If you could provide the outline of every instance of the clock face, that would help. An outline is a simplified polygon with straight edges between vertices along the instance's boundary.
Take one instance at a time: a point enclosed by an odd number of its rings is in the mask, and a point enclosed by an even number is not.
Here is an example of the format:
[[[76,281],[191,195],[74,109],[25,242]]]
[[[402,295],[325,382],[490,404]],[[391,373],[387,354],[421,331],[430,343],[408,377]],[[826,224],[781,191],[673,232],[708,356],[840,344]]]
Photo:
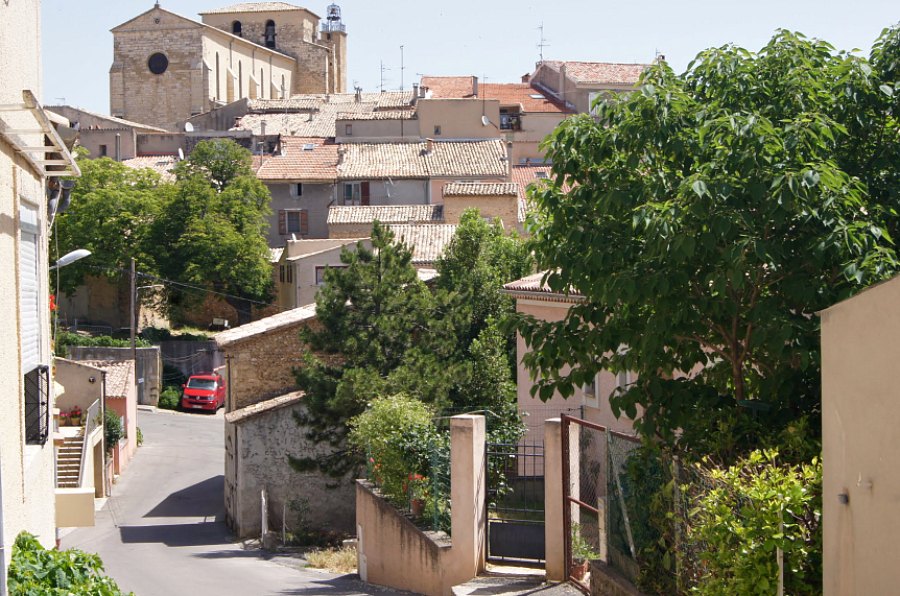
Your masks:
[[[151,72],[158,75],[163,74],[167,69],[169,63],[167,57],[162,53],[153,53],[148,60],[148,67]]]

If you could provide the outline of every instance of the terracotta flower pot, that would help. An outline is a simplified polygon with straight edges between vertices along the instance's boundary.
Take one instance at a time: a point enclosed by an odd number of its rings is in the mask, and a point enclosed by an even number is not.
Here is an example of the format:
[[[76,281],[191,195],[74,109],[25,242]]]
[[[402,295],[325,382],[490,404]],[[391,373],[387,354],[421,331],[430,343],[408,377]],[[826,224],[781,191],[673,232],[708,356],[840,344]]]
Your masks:
[[[587,573],[589,566],[589,562],[587,560],[579,562],[573,562],[570,569],[570,575],[572,579],[577,580],[582,580]]]
[[[411,500],[411,510],[412,514],[416,517],[422,517],[425,507],[425,503],[424,499],[419,499],[415,498]]]

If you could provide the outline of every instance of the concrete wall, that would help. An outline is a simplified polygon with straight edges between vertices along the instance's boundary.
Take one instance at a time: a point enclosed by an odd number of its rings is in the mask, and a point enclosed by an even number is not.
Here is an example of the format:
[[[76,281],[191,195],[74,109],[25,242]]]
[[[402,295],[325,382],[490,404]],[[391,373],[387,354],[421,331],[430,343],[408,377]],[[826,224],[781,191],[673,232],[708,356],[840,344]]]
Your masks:
[[[896,505],[900,496],[900,477],[896,465],[900,452],[900,403],[897,399],[897,382],[894,374],[900,347],[900,278],[895,277],[821,313],[822,327],[822,387],[823,481],[824,592],[826,596],[893,593],[900,582],[900,569],[896,564],[894,537],[900,533],[900,519],[896,514]],[[846,495],[847,504],[841,502],[840,495]]]
[[[56,518],[58,527],[91,527],[95,525],[95,519],[94,488],[90,486],[79,488],[58,488],[55,493],[56,501]]]
[[[279,210],[306,210],[308,219],[308,234],[305,238],[328,238],[328,232],[327,219],[329,207],[334,201],[335,184],[302,184],[302,196],[299,197],[292,193],[291,187],[297,184],[277,183],[266,183],[272,197],[270,205],[272,212],[269,218],[269,228],[267,236],[267,242],[270,247],[281,247],[291,238],[290,234],[280,234],[279,225]]]
[[[107,157],[119,161],[134,158],[137,154],[137,134],[132,130],[121,128],[120,129],[80,130],[79,135],[79,144],[88,150],[91,158]],[[105,146],[105,153],[102,151]]]
[[[157,133],[137,134],[137,155],[141,156],[154,155],[177,155],[179,147],[186,152],[186,140],[183,132],[167,134]]]
[[[0,264],[0,319],[3,323],[3,331],[0,335],[0,424],[0,491],[2,495],[3,517],[0,537],[2,544],[10,547],[19,531],[26,530],[36,535],[46,547],[54,545],[55,514],[54,507],[54,448],[51,440],[42,446],[25,445],[23,423],[24,373],[20,356],[19,295],[19,232],[23,203],[37,209],[39,224],[43,232],[39,240],[39,257],[43,265],[39,270],[39,305],[48,305],[47,249],[48,245],[46,202],[42,177],[28,166],[12,146],[0,139]],[[3,33],[0,37],[0,104],[22,104],[22,90],[29,89],[42,100],[40,3],[36,0],[0,3],[0,21],[3,25]],[[34,129],[34,118],[29,112],[2,112],[0,118],[10,128]],[[40,335],[42,362],[49,364],[51,359],[49,316],[42,316]],[[22,143],[32,146],[42,143],[42,135],[22,135]],[[8,563],[11,549],[6,548],[4,556]]]
[[[419,121],[410,113],[402,118],[392,119],[373,119],[369,120],[349,119],[339,119],[335,121],[336,139],[338,143],[397,141],[403,139],[412,139],[417,140],[421,138]],[[346,135],[347,125],[351,126],[351,135]]]
[[[377,494],[366,481],[357,481],[357,537],[358,569],[362,581],[433,596],[448,596],[454,587],[475,577],[485,569],[486,512],[485,493],[485,424],[483,416],[464,415],[451,418],[451,540],[448,547],[445,535],[441,534],[438,541],[417,528]]]
[[[75,361],[59,358],[54,358],[55,380],[63,388],[63,392],[56,395],[56,407],[62,411],[70,410],[75,406],[80,407],[83,412],[87,412],[88,408],[96,401],[102,399],[103,388],[102,383],[102,370]]]
[[[330,455],[336,450],[325,442],[314,443],[306,437],[308,429],[295,422],[294,414],[306,411],[301,402],[290,406],[266,411],[233,424],[226,421],[225,435],[226,463],[225,496],[226,515],[232,529],[239,538],[259,537],[261,526],[261,489],[266,488],[268,503],[268,521],[270,530],[280,532],[283,518],[289,532],[297,533],[304,528],[352,533],[354,529],[355,489],[351,478],[334,478],[320,472],[299,472],[290,467],[288,456],[317,457]]]
[[[213,340],[203,341],[167,340],[160,342],[159,348],[162,360],[165,364],[178,368],[180,372],[186,376],[197,373],[209,372],[224,365],[224,359]]]
[[[484,100],[478,99],[418,99],[416,106],[422,137],[440,139],[468,139],[499,138],[502,134],[498,127],[500,121],[499,112],[499,101],[495,99]],[[482,116],[487,116],[490,122],[486,126],[482,121]],[[440,135],[435,129],[436,125],[440,127]]]
[[[136,376],[138,383],[138,403],[144,405],[157,405],[162,381],[162,367],[159,347],[153,346],[136,348],[137,362]],[[68,358],[75,361],[90,360],[121,361],[131,360],[131,348],[69,346],[68,351]]]
[[[390,180],[370,180],[370,205],[395,205],[418,204],[430,204],[429,187],[429,181],[420,179],[392,179]],[[343,205],[344,191],[343,183],[338,183],[335,187],[335,205]],[[367,236],[371,234],[363,234]]]

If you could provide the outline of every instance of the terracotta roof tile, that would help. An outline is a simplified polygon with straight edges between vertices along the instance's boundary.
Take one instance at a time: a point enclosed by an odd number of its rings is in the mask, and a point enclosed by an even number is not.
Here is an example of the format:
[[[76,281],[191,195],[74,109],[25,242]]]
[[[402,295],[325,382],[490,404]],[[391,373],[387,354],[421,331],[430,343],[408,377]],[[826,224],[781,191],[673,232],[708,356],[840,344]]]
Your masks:
[[[175,182],[175,176],[173,170],[177,162],[177,158],[170,156],[142,156],[122,161],[123,165],[135,169],[150,169],[159,173],[163,181],[168,182]]]
[[[353,94],[346,94],[342,97],[332,96],[329,102],[324,102],[324,96],[314,100],[308,98],[317,96],[296,96],[290,100],[256,100],[258,104],[253,111],[239,118],[232,130],[248,130],[261,135],[262,122],[266,122],[266,133],[270,135],[278,134],[292,136],[315,137],[336,137],[336,122],[339,114],[344,116],[348,113],[373,113],[380,109],[380,104],[372,98],[364,98],[363,102],[356,103],[353,99]],[[378,98],[386,105],[391,105],[395,101],[388,98]],[[279,108],[279,103],[283,103],[289,107]],[[308,104],[315,107],[309,108],[302,107]],[[407,110],[411,117],[413,113],[411,109]],[[395,106],[391,111],[397,111]],[[397,100],[402,103],[403,99]]]
[[[417,265],[424,265],[436,263],[452,239],[458,226],[454,224],[434,224],[424,223],[422,224],[406,224],[390,225],[389,229],[394,233],[396,241],[404,243],[412,249],[412,264]]]
[[[489,177],[506,178],[508,170],[506,150],[502,140],[493,139],[484,141],[435,141],[429,153],[426,142],[402,143],[352,143],[341,146],[345,153],[343,161],[338,167],[338,178],[344,180],[421,178],[444,177]]]
[[[132,360],[121,361],[85,360],[78,362],[100,369],[106,373],[106,396],[109,398],[123,398],[127,397],[129,388],[133,382],[132,378],[133,364]]]
[[[506,284],[502,287],[508,294],[545,294],[549,297],[561,298],[571,301],[579,301],[584,298],[579,292],[563,293],[555,292],[543,281],[548,272],[545,271],[533,274],[512,282]]]
[[[305,397],[305,392],[301,391],[295,391],[241,408],[228,413],[225,416],[226,421],[233,424],[241,422],[253,417],[298,403]]]
[[[641,74],[651,65],[647,64],[571,61],[546,61],[542,63],[557,71],[564,65],[568,77],[579,84],[622,84],[633,85],[637,83]]]
[[[479,83],[477,93],[473,93],[474,89],[474,82],[472,77],[458,77],[454,76],[446,77],[427,76],[421,78],[421,84],[429,88],[433,98],[466,98],[493,99],[498,100],[501,106],[520,106],[525,113],[538,113],[542,112],[559,113],[568,113],[571,111],[554,98],[545,96],[542,91],[536,89],[527,83]]]
[[[443,205],[386,205],[384,206],[333,206],[329,208],[327,223],[329,225],[372,223],[377,220],[383,223],[397,224],[402,223],[414,223],[439,222],[443,221]]]
[[[247,3],[240,3],[199,13],[200,15],[211,14],[236,13],[241,12],[245,13],[254,12],[268,12],[281,11],[308,10],[304,8],[284,2],[251,2]]]
[[[491,183],[469,182],[454,182],[444,186],[443,191],[443,196],[518,196],[519,192],[517,183]]]
[[[380,110],[371,112],[339,112],[336,116],[336,120],[370,120],[395,120],[406,119],[404,120],[416,119],[415,113],[409,110]]]
[[[420,80],[420,85],[428,88],[434,98],[463,98],[476,96],[475,87],[475,78],[471,76],[422,76]]]
[[[338,145],[328,139],[316,137],[309,138],[301,137],[281,137],[282,153],[255,160],[258,165],[257,176],[262,181],[328,182],[335,180],[337,175]]]
[[[315,303],[290,310],[221,332],[215,335],[215,341],[219,347],[225,347],[275,330],[298,325],[315,318],[316,312]]]
[[[532,184],[540,183],[551,175],[551,166],[547,165],[539,166],[515,166],[511,168],[511,180],[516,183],[519,194],[519,209],[518,218],[520,222],[524,222],[530,207],[526,193],[526,188]]]

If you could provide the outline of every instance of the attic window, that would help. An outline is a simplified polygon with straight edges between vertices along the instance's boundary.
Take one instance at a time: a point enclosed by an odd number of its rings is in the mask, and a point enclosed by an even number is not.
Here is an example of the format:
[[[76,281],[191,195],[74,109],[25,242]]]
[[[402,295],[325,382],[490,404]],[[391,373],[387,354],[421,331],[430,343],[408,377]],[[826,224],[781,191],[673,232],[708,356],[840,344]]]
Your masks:
[[[316,145],[312,143],[308,143],[303,145],[303,151],[310,151],[314,150],[315,146]]]
[[[546,99],[544,95],[540,94],[530,94],[529,96],[533,99]]]
[[[539,171],[535,173],[536,178],[542,179],[546,179],[548,177],[547,172],[543,171]]]

